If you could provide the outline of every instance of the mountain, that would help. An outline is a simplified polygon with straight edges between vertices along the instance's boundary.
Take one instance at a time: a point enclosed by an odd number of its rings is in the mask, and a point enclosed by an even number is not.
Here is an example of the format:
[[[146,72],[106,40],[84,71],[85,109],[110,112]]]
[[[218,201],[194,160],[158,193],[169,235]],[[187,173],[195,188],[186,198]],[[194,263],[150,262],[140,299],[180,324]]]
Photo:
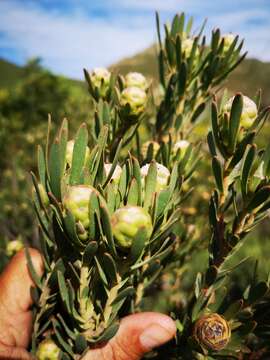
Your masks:
[[[10,62],[0,58],[0,88],[9,88],[17,84],[17,83],[21,78],[23,74],[23,72],[22,68]]]
[[[234,93],[239,91],[248,96],[253,97],[258,89],[262,89],[262,98],[263,104],[270,104],[270,62],[264,62],[254,59],[245,59],[230,76],[227,82],[226,86],[230,91]],[[157,80],[158,76],[157,49],[153,46],[132,57],[126,58],[111,66],[111,69],[124,74],[130,71],[137,71]]]

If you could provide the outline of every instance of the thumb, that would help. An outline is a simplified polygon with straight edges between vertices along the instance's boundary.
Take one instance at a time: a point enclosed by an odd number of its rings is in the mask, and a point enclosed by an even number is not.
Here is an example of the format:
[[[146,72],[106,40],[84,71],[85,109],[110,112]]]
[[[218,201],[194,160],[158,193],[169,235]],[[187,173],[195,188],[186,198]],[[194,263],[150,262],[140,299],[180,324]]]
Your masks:
[[[150,312],[142,313],[128,316],[121,321],[119,329],[115,337],[108,342],[104,347],[89,351],[82,360],[100,360],[102,359],[111,360],[115,359],[120,360],[139,360],[146,353],[172,339],[176,332],[176,327],[173,320],[169,317],[162,314]]]
[[[24,251],[21,251],[14,256],[9,264],[3,272],[0,277],[0,345],[8,347],[27,347],[31,330],[31,313],[29,309],[32,304],[30,289],[34,285],[28,270],[26,257]],[[37,250],[31,249],[29,251],[34,266],[37,273],[40,275],[42,274],[43,264],[41,256]]]

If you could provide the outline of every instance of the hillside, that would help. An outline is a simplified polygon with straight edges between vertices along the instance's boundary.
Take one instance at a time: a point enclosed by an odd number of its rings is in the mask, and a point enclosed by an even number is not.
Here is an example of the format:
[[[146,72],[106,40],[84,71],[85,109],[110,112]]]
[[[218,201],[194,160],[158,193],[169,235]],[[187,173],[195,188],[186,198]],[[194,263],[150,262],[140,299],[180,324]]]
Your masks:
[[[21,78],[23,73],[22,68],[12,63],[0,58],[0,88],[9,88],[17,84],[17,83]]]
[[[232,74],[229,78],[226,86],[227,86],[230,91],[235,92],[240,91],[251,97],[255,94],[257,90],[261,88],[263,91],[263,104],[270,104],[270,63],[262,62],[255,59],[245,59],[242,63]],[[118,71],[124,74],[131,70],[141,72],[150,77],[156,79],[158,76],[158,67],[156,55],[156,48],[153,46],[132,57],[124,59],[118,63],[111,66],[111,69]]]
[[[247,95],[252,97],[260,87],[263,91],[263,104],[270,104],[270,62],[264,62],[254,59],[246,59],[233,73],[228,80],[227,85],[228,89],[233,92],[240,91]],[[157,80],[158,76],[158,67],[156,53],[156,48],[153,46],[132,57],[126,58],[111,66],[110,69],[118,71],[124,74],[130,71],[137,71]],[[12,87],[22,78],[23,74],[22,68],[5,60],[0,59],[0,88]],[[71,80],[71,84],[80,86],[83,84],[79,81]]]

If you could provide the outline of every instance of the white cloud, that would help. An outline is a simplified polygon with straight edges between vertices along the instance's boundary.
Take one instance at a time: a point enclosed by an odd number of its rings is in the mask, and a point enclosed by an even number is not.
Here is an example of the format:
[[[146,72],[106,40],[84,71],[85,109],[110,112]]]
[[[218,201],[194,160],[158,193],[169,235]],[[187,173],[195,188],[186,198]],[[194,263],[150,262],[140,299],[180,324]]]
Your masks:
[[[8,1],[0,0],[0,34],[5,35],[0,38],[0,46],[14,49],[20,52],[25,60],[30,57],[39,56],[43,58],[44,65],[56,72],[78,78],[82,77],[82,67],[91,68],[97,66],[107,66],[124,57],[132,55],[151,44],[155,40],[154,15],[150,12],[156,8],[162,12],[162,18],[167,17],[169,13],[185,10],[196,15],[197,23],[207,14],[209,18],[208,32],[213,27],[219,27],[226,32],[231,31],[239,34],[246,39],[246,47],[249,51],[250,56],[257,57],[264,60],[270,60],[270,24],[266,20],[262,26],[249,25],[249,21],[255,18],[268,19],[269,15],[262,8],[249,6],[253,1],[245,0],[247,5],[244,9],[242,5],[244,0],[240,0],[234,9],[232,5],[236,0],[227,0],[226,11],[221,11],[223,4],[215,3],[211,0],[202,2],[198,0],[100,0],[94,3],[88,3],[84,0],[68,0],[74,3],[74,9],[73,14],[56,11],[49,11],[38,7],[35,1],[25,6],[22,1]],[[102,6],[108,10],[116,8],[111,17],[107,19],[99,17],[89,17],[84,14],[79,4],[88,4],[89,7]],[[125,16],[116,14],[119,8],[127,12]],[[132,14],[132,8],[139,11]],[[265,0],[257,0],[258,4]],[[219,6],[220,11],[216,11]]]
[[[0,31],[6,35],[5,44],[21,50],[24,55],[25,59],[34,56],[41,56],[44,60],[44,64],[55,71],[64,74],[75,77],[81,77],[83,67],[87,67],[91,68],[100,65],[108,65],[128,55],[134,54],[150,44],[154,41],[154,33],[152,24],[142,23],[140,28],[136,28],[124,27],[116,23],[110,23],[100,19],[89,19],[81,15],[73,16],[55,14],[51,14],[36,8],[31,9],[9,3],[2,3],[0,14]]]

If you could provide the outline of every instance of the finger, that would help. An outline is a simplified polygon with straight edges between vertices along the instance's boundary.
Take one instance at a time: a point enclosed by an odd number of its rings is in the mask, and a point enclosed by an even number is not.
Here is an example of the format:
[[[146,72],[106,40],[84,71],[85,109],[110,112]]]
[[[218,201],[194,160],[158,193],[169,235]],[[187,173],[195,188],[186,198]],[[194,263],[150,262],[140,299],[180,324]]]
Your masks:
[[[30,289],[34,284],[28,270],[26,257],[24,251],[22,251],[15,255],[0,277],[0,345],[8,347],[27,347],[31,331],[32,315],[29,309],[32,304]],[[30,249],[30,255],[35,269],[38,274],[41,275],[43,270],[43,264],[41,256],[37,250]]]
[[[17,359],[24,360],[33,360],[33,358],[25,349],[21,348],[10,347],[3,345],[4,346],[0,346],[0,359],[14,359],[19,360]]]
[[[87,353],[83,359],[86,360],[111,360],[115,359],[120,360],[139,360],[144,354],[161,345],[173,338],[176,332],[176,327],[174,321],[168,316],[156,313],[142,313],[128,316],[121,321],[119,329],[115,337],[108,342],[105,346],[99,349],[92,350]]]

